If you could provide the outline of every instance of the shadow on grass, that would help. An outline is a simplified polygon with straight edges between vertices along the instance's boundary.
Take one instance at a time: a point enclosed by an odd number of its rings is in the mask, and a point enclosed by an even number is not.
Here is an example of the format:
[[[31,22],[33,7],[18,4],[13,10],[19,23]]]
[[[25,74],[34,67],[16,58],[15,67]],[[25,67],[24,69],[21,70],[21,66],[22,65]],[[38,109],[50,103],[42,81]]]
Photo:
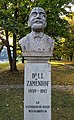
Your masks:
[[[51,71],[52,75],[52,84],[63,85],[74,85],[74,69],[67,68],[66,66],[62,65],[57,65],[59,66],[52,65],[52,73]]]
[[[23,70],[15,71],[12,72],[8,70],[0,72],[0,84],[6,84],[4,85],[9,84],[7,85],[14,84],[23,84],[24,80],[24,71]]]
[[[23,90],[13,90],[7,89],[4,91],[5,90],[0,90],[0,120],[23,120]]]
[[[23,96],[24,92],[23,94],[23,89],[14,90],[12,89],[8,89],[4,90],[0,90],[0,120],[25,120],[23,119],[24,114],[22,113],[24,113]],[[64,92],[53,90],[52,93],[52,120],[74,120],[74,95],[68,92]]]
[[[52,93],[52,120],[74,120],[74,94],[72,94],[68,92],[64,91],[66,92],[62,91],[61,93],[61,91],[57,91],[53,90]]]

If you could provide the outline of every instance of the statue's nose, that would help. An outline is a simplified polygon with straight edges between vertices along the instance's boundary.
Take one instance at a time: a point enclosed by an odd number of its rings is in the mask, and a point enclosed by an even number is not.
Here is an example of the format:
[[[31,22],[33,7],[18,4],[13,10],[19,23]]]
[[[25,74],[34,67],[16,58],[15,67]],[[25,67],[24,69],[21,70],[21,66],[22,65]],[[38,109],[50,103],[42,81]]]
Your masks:
[[[40,14],[38,12],[36,18],[40,18]]]

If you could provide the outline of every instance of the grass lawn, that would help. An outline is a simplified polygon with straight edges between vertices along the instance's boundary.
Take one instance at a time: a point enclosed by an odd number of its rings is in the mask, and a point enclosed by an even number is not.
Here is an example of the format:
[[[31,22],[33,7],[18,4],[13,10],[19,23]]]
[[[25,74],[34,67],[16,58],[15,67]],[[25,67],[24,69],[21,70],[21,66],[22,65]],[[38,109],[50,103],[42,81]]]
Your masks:
[[[5,68],[9,66],[9,62],[4,62],[6,63],[0,63],[0,70]]]
[[[21,63],[17,65],[17,67],[18,71],[14,71],[12,72],[7,69],[5,69],[5,70],[0,72],[0,84],[9,84],[7,85],[14,84],[23,84],[24,78],[24,65]],[[2,66],[4,70],[5,66],[6,65]]]
[[[23,120],[23,90],[11,90],[8,89],[4,90],[0,90],[0,120]]]
[[[66,92],[58,91],[53,90],[52,93],[52,120],[74,120],[74,93],[73,95],[70,90],[70,92],[68,92],[64,91]]]
[[[0,84],[9,84],[7,85],[14,84],[23,84],[24,79],[24,75],[23,70],[15,71],[12,72],[8,70],[4,71],[3,70],[0,74]]]
[[[74,62],[68,62],[58,61],[60,62],[56,61],[57,62],[53,61],[55,62],[50,62],[52,66],[52,84],[55,85],[74,85],[74,69],[69,68],[64,64],[68,64],[71,65],[69,64],[73,65],[74,63]],[[18,71],[14,72],[16,71],[10,72],[9,70],[1,71],[0,74],[0,84],[23,84],[24,80],[24,64],[20,63],[17,65],[17,67]],[[7,64],[4,64],[4,66],[7,66]]]
[[[23,105],[24,107],[23,98],[23,90],[19,89],[21,90],[18,89],[18,90],[13,89],[15,90],[11,89],[12,90],[8,89],[5,89],[7,90],[0,90],[0,120],[24,120],[23,118],[24,114]],[[74,95],[72,93],[68,92],[64,92],[53,90],[52,93],[52,120],[74,120]]]
[[[73,65],[74,63],[74,62],[64,62],[58,61],[60,62],[50,62],[52,66],[52,84],[54,85],[58,84],[56,85],[74,85],[74,69],[72,69],[65,65]]]
[[[66,68],[64,68],[66,67],[61,65],[55,66],[52,65],[52,84],[63,85],[74,85],[74,69]]]
[[[23,105],[24,107],[23,98],[23,89],[0,89],[0,120],[24,120],[23,118],[24,114],[24,110]],[[52,120],[74,120],[74,92],[70,91],[71,90],[67,91],[57,90],[53,89],[52,92]],[[74,69],[72,69],[65,65],[74,65],[74,62],[54,61],[52,63],[51,61],[52,69],[52,85],[74,85]],[[8,85],[17,84],[23,84],[24,78],[24,64],[21,63],[17,65],[18,71],[14,72],[16,71],[11,72],[7,69],[3,70],[5,71],[0,71],[0,84],[10,84]],[[0,64],[0,70],[3,69],[8,66],[8,63],[4,64]]]

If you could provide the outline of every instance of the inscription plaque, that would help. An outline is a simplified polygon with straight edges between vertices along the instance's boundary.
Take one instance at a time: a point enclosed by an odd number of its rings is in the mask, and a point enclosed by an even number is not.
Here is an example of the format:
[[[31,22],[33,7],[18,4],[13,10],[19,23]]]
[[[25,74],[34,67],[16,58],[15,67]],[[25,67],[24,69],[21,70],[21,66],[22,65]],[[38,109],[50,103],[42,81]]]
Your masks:
[[[24,92],[24,120],[51,120],[51,65],[47,63],[26,63],[25,68],[25,73],[24,82],[25,80],[24,87],[25,85],[24,89],[25,87]]]

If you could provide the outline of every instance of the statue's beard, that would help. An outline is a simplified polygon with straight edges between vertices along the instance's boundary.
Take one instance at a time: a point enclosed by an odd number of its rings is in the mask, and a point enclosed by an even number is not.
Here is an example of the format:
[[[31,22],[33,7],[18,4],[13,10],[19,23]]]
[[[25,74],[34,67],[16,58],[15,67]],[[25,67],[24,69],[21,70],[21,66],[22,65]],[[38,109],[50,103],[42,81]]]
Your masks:
[[[44,25],[39,23],[39,24],[36,23],[31,26],[31,27],[33,31],[35,31],[40,32],[44,30],[45,26]]]

